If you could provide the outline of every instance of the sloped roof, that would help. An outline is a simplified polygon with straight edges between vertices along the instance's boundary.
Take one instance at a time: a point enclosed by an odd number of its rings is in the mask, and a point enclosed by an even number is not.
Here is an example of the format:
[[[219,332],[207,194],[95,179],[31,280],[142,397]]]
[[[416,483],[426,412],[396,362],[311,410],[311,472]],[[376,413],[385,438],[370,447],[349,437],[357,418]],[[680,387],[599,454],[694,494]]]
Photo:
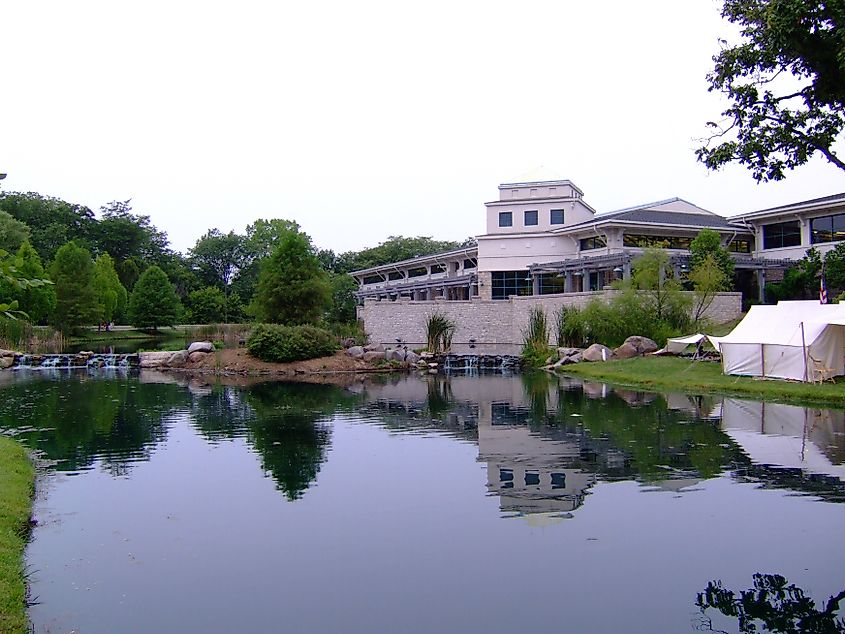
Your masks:
[[[597,214],[593,219],[556,230],[560,232],[567,231],[583,227],[588,227],[609,222],[682,226],[723,229],[734,229],[739,228],[727,218],[700,208],[682,199],[675,197],[610,212]],[[673,203],[681,203],[701,210],[697,212],[666,210],[657,208]]]

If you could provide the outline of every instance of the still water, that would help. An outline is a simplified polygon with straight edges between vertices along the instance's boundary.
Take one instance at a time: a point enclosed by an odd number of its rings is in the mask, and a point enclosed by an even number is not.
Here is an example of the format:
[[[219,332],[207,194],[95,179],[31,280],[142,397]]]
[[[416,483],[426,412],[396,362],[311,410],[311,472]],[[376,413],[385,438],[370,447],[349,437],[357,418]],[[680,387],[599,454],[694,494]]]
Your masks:
[[[140,376],[10,372],[0,375],[0,428],[38,449],[49,466],[36,503],[37,524],[28,552],[34,632],[650,632],[738,631],[737,614],[768,606],[784,618],[814,617],[832,632],[844,631],[827,599],[845,590],[845,413],[723,398],[649,394],[543,376],[371,377],[342,386],[263,382],[223,385],[145,371]],[[767,588],[763,602],[741,604],[740,592]]]

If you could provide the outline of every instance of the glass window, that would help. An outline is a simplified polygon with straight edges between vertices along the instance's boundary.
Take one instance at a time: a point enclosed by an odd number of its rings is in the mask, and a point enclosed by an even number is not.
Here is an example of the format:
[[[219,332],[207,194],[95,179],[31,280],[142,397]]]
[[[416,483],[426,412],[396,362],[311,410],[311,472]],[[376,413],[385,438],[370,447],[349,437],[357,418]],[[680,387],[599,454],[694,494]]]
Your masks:
[[[527,486],[538,485],[540,484],[540,477],[539,473],[534,473],[527,472],[525,475],[525,483]]]
[[[388,275],[388,280],[393,281],[399,280],[403,280],[405,278],[404,277],[403,273],[399,272],[389,272]]]
[[[410,278],[424,276],[428,274],[428,269],[425,267],[418,267],[408,271],[408,277]]]
[[[742,253],[746,254],[751,253],[751,240],[741,239],[739,240],[734,240],[729,243],[727,249],[729,252]]]
[[[845,214],[839,214],[835,215],[820,217],[811,219],[811,239],[812,243],[819,243],[845,240]]]
[[[587,250],[605,247],[606,243],[603,236],[595,236],[587,238],[580,240],[580,248],[582,251]]]
[[[564,224],[564,209],[550,209],[550,225],[560,225]]]
[[[446,273],[447,269],[446,265],[438,264],[431,266],[431,273],[434,274],[442,273]]]
[[[532,295],[532,282],[526,269],[519,271],[497,271],[492,273],[492,283],[491,287],[492,299],[506,299],[512,295],[518,295],[523,296]]]
[[[563,293],[565,292],[565,277],[563,274],[559,275],[554,273],[549,273],[539,275],[539,294],[543,295]]]
[[[513,224],[513,219],[512,212],[499,212],[499,227],[511,227]]]
[[[565,473],[551,473],[551,481],[552,489],[558,489],[565,488]]]
[[[801,242],[800,229],[799,222],[797,220],[788,222],[763,225],[763,249],[769,249],[793,246],[800,246]]]
[[[684,236],[662,236],[639,234],[626,234],[623,235],[623,245],[627,247],[638,247],[657,246],[672,249],[685,250],[689,249],[692,238]]]
[[[533,226],[538,225],[538,210],[528,210],[524,212],[524,226]]]
[[[363,277],[363,282],[365,285],[372,284],[380,283],[384,281],[380,275],[371,275]]]
[[[476,268],[478,263],[474,260],[470,259],[465,259],[463,265],[464,269]]]

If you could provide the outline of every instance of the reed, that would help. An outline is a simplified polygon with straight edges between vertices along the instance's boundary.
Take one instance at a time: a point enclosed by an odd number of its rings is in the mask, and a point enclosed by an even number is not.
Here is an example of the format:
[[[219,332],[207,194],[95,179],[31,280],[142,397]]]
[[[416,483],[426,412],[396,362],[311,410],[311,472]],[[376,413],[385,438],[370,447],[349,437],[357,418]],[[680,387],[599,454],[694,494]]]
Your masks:
[[[435,312],[428,316],[426,322],[426,329],[427,347],[428,351],[435,354],[439,354],[450,350],[454,334],[457,326],[455,322],[440,312]]]

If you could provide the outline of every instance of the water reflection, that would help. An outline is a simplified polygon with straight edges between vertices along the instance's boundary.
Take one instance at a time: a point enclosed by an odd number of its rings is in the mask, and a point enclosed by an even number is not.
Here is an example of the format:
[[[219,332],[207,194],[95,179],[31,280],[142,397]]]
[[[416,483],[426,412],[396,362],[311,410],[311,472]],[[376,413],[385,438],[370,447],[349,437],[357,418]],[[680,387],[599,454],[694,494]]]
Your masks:
[[[701,614],[695,628],[702,631],[728,632],[722,627],[729,627],[735,623],[740,633],[747,634],[761,631],[789,634],[840,634],[845,632],[845,621],[839,617],[840,603],[845,597],[845,590],[831,597],[819,607],[801,588],[789,583],[781,574],[753,574],[753,587],[738,593],[724,587],[721,581],[711,581],[697,597],[696,604]]]
[[[845,412],[704,396],[662,395],[537,374],[520,376],[379,376],[350,382],[347,386],[269,382],[228,385],[172,374],[144,372],[139,376],[120,376],[100,381],[86,373],[5,375],[0,427],[24,439],[65,472],[91,468],[98,460],[112,474],[124,474],[134,462],[148,460],[157,444],[165,441],[171,421],[185,417],[210,444],[243,438],[260,457],[262,467],[289,501],[299,499],[316,480],[332,444],[332,418],[344,415],[400,433],[437,433],[478,445],[477,460],[486,465],[488,494],[498,496],[503,514],[566,516],[581,507],[597,481],[638,481],[645,491],[690,491],[700,482],[727,472],[736,480],[816,495],[831,501],[845,501]]]

